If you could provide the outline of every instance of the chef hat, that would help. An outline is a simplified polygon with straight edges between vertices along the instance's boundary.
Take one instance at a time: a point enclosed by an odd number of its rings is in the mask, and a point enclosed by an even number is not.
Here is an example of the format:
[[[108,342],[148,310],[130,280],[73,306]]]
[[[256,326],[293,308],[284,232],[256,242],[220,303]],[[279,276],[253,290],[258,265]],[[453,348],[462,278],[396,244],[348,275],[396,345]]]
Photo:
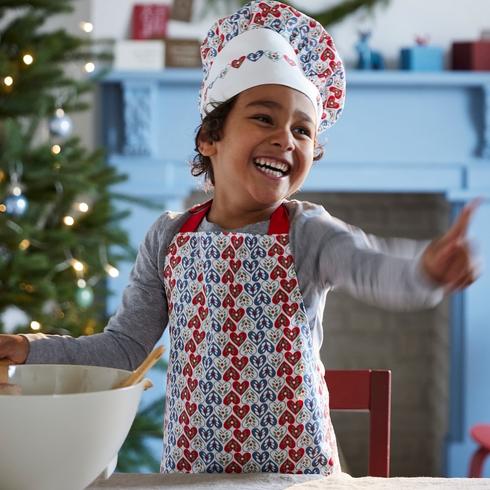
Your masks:
[[[200,111],[203,118],[218,104],[226,101],[246,89],[265,84],[279,84],[293,88],[305,94],[316,108],[319,132],[323,131],[334,124],[342,112],[345,94],[345,78],[343,65],[332,39],[321,24],[290,6],[273,0],[253,0],[230,16],[218,20],[211,28],[201,47],[201,53],[204,74],[200,94]]]

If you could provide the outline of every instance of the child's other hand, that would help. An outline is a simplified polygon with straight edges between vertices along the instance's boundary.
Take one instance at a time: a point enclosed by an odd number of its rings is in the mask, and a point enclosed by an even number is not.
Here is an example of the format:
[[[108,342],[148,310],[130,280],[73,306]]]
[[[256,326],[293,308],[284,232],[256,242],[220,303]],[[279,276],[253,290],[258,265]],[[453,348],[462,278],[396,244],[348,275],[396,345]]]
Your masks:
[[[466,287],[473,283],[478,277],[478,270],[471,252],[471,246],[467,236],[468,228],[472,217],[479,205],[481,201],[477,198],[466,205],[454,223],[445,234],[441,237],[432,241],[426,249],[422,257],[422,266],[425,272],[432,280],[441,285],[449,292],[455,291]]]
[[[17,364],[21,364],[26,361],[29,350],[29,341],[24,336],[18,335],[0,335],[0,359],[7,359],[13,363]]]

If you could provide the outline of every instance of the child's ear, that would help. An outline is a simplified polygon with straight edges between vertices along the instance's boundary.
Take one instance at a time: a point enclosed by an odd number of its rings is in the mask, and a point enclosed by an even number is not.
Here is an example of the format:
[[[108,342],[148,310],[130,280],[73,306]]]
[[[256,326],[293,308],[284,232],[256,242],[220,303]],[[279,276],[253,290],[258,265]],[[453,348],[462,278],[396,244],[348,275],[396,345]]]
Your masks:
[[[216,147],[215,143],[211,138],[207,138],[206,135],[201,135],[199,136],[198,145],[198,149],[201,154],[202,155],[206,157],[214,156],[216,153]]]

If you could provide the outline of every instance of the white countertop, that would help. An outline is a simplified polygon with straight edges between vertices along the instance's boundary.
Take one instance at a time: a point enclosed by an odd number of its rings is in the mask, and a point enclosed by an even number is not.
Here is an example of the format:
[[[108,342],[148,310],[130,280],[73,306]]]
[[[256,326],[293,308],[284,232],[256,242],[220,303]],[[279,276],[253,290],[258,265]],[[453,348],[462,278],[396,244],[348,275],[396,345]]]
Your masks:
[[[314,475],[298,475],[263,473],[255,474],[173,474],[169,475],[155,474],[130,474],[116,473],[109,479],[90,486],[88,490],[122,490],[126,489],[159,490],[255,490],[263,489],[270,490],[284,490],[296,486],[295,490],[345,490],[380,489],[384,490],[429,489],[486,489],[490,490],[490,479],[458,479],[436,478],[391,478],[387,479],[367,477],[361,478],[353,478],[344,473],[325,478]]]

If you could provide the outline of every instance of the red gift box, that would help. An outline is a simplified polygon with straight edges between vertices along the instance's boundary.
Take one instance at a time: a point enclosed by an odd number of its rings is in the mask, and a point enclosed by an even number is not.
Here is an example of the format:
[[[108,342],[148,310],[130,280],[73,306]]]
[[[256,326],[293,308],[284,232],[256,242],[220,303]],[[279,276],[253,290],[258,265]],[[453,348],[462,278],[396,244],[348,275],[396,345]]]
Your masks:
[[[452,46],[452,66],[453,70],[468,70],[479,71],[490,70],[490,40],[485,40],[470,42],[455,42]]]
[[[132,39],[138,40],[161,39],[165,38],[167,33],[167,27],[170,14],[170,9],[169,5],[161,4],[147,4],[143,5],[136,5],[133,7],[132,22]]]

